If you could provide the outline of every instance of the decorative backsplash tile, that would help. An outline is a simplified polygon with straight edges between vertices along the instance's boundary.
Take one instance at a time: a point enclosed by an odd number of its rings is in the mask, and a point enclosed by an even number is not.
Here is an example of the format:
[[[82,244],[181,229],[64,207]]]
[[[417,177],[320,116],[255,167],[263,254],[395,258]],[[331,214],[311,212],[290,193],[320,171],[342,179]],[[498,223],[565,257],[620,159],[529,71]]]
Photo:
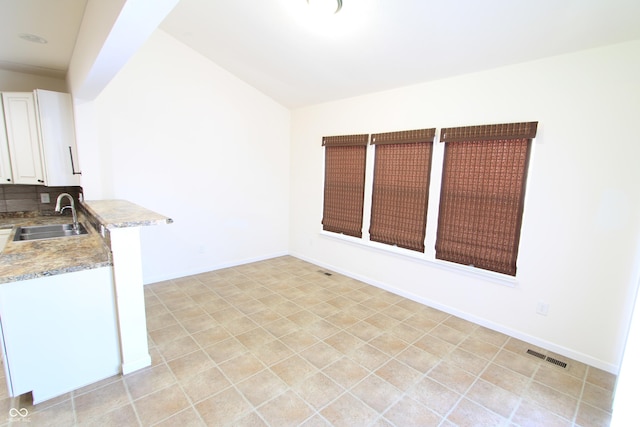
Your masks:
[[[78,186],[64,187],[48,187],[37,185],[0,185],[0,213],[32,212],[36,212],[42,215],[53,215],[57,198],[62,193],[68,193],[73,196],[77,204],[79,195],[83,193],[83,188]],[[49,201],[43,204],[43,194],[48,194]],[[63,205],[67,204],[66,200]]]

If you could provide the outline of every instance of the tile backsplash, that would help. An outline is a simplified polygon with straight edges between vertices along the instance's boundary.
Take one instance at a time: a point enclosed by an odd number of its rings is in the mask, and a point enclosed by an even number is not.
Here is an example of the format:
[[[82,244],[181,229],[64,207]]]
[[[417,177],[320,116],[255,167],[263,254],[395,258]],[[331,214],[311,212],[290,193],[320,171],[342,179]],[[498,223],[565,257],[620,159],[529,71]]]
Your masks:
[[[78,186],[62,187],[49,187],[37,185],[20,185],[11,184],[7,185],[0,185],[0,213],[29,212],[37,212],[43,215],[53,215],[57,198],[62,193],[69,193],[78,202],[79,195],[83,193],[83,188]],[[48,194],[49,202],[43,203],[42,194]],[[65,200],[62,205],[69,204]]]

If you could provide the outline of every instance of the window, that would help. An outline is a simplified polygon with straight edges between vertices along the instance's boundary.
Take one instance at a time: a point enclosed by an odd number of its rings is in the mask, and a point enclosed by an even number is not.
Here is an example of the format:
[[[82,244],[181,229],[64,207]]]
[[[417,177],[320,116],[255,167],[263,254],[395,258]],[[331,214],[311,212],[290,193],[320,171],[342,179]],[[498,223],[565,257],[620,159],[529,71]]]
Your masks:
[[[375,154],[372,173],[365,174],[369,135],[324,136],[325,165],[324,202],[322,224],[325,231],[361,238],[363,227],[369,231],[369,239],[362,240],[363,244],[375,242],[407,249],[404,254],[432,261],[441,260],[512,276],[516,275],[527,175],[532,143],[537,131],[538,122],[527,122],[448,128],[440,129],[440,139],[445,148],[434,150],[435,128],[372,134],[370,143]],[[429,194],[432,163],[436,159],[442,162],[440,193]],[[368,224],[363,222],[365,188],[371,191],[371,213]],[[438,219],[427,224],[428,209],[437,207]],[[435,253],[425,250],[425,246],[435,247]],[[439,206],[435,203],[439,196]]]
[[[435,134],[435,128],[418,130],[386,133],[372,135],[371,144],[375,146],[375,157],[370,230],[370,240],[422,252],[426,249],[424,245],[433,141]]]
[[[323,217],[322,222],[324,230],[348,235],[356,237],[362,237],[362,229],[365,175],[366,151],[369,134],[324,137],[322,143],[325,148],[325,173]]]
[[[435,258],[515,276],[529,157],[532,138],[536,136],[537,122],[490,125],[441,129],[441,140],[445,145]]]

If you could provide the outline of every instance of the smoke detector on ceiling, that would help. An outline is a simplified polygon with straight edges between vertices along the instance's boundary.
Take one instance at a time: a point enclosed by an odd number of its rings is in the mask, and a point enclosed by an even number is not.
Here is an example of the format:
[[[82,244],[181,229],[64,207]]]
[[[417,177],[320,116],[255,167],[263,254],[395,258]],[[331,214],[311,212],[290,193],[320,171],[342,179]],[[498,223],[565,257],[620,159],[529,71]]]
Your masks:
[[[17,36],[24,40],[35,43],[42,44],[47,44],[48,40],[40,36],[28,33],[22,33]]]

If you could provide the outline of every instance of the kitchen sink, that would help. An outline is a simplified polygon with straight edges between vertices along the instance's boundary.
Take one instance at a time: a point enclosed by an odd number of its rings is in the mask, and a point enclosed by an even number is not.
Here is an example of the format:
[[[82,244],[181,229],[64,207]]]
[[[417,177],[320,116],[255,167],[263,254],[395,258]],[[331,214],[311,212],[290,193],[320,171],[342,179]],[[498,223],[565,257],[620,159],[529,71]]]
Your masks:
[[[61,224],[37,226],[18,227],[15,234],[13,241],[26,241],[76,236],[89,234],[87,230],[82,223],[78,223],[78,230],[73,230],[73,224],[69,223],[70,224]]]

